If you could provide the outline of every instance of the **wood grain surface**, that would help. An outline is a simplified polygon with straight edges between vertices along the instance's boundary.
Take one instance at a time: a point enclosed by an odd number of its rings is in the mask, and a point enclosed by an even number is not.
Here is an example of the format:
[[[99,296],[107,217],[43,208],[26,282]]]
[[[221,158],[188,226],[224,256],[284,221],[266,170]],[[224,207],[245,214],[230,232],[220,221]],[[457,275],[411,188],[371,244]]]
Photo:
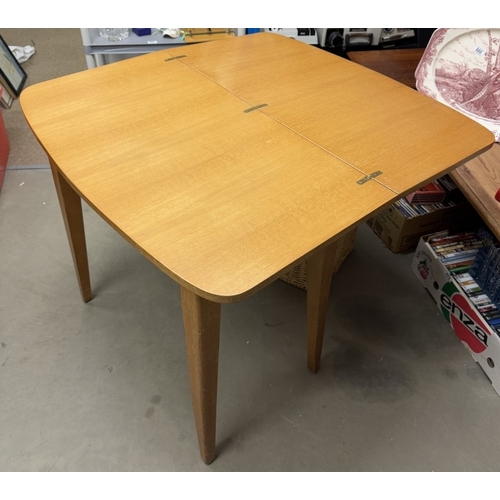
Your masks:
[[[495,200],[495,195],[500,187],[500,144],[495,144],[490,150],[460,167],[450,174],[452,178],[496,236],[500,240],[500,202]]]
[[[81,295],[84,302],[91,301],[92,296],[88,260],[83,216],[81,199],[60,172],[56,165],[49,159],[51,168],[66,231]]]
[[[193,407],[199,446],[200,454],[205,463],[211,463],[215,458],[216,428],[216,418],[219,346],[221,304],[206,300],[181,286],[181,296],[187,355]]]
[[[492,145],[494,136],[487,130],[456,111],[393,80],[357,64],[301,42],[268,32],[238,38],[238,45],[229,40],[208,44],[196,45],[182,61],[253,105],[268,104],[259,110],[362,172],[383,171],[377,181],[402,196],[443,173],[451,170]],[[223,64],[212,64],[212,59],[223,60]],[[182,54],[182,48],[176,48],[171,53]]]
[[[493,142],[492,133],[458,113],[402,85],[355,64],[283,36],[263,33],[153,53],[28,87],[21,96],[22,108],[35,135],[75,190],[143,254],[190,291],[217,302],[229,302],[249,296],[317,248],[329,244],[394,199],[489,148]],[[384,174],[361,185],[357,181],[379,169]]]

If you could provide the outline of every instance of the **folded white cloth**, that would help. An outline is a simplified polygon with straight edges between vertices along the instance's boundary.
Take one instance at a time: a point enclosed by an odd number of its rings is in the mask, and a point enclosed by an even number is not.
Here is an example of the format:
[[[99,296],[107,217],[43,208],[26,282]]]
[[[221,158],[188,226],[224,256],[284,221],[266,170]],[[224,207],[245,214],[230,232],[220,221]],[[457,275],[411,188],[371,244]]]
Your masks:
[[[179,28],[162,28],[161,30],[164,38],[165,37],[176,38],[180,36],[181,32]]]
[[[12,52],[16,58],[19,63],[22,63],[26,61],[35,53],[35,49],[34,46],[28,45],[23,47],[21,46],[9,46],[9,48]]]

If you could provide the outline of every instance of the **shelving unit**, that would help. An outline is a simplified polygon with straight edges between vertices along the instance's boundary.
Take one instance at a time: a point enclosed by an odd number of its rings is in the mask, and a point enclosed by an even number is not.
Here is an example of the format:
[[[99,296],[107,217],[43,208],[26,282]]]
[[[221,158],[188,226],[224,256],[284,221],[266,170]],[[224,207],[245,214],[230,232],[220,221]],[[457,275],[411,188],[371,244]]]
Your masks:
[[[139,55],[149,53],[155,51],[178,47],[190,43],[204,42],[211,38],[216,39],[220,38],[221,34],[216,34],[188,39],[184,41],[180,38],[173,39],[164,37],[158,30],[153,29],[153,34],[145,36],[138,36],[130,30],[130,34],[126,39],[116,42],[111,42],[99,36],[99,28],[81,28],[81,34],[87,65],[89,69]],[[232,34],[226,36],[239,36],[245,34],[245,28],[234,28]]]

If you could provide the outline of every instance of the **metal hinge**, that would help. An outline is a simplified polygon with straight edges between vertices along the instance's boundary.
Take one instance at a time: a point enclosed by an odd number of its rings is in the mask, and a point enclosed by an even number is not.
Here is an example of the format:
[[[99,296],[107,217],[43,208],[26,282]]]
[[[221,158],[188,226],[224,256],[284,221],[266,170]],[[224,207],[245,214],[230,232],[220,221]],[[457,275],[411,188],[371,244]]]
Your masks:
[[[187,57],[187,55],[178,55],[180,56],[175,56],[168,59],[165,59],[165,62],[182,58]]]
[[[378,176],[384,173],[381,171],[377,171],[373,173],[372,173],[357,181],[357,184],[361,185]]]
[[[259,104],[261,105],[254,106],[248,109],[244,110],[244,113],[248,113],[255,110],[262,108],[267,106],[267,104]]]

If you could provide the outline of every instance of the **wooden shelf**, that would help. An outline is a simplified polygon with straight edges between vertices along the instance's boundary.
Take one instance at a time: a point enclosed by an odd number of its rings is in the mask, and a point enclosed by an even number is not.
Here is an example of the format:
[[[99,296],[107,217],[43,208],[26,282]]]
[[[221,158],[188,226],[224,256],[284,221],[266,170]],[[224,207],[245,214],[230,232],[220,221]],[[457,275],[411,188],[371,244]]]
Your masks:
[[[500,202],[495,200],[495,195],[500,186],[500,144],[495,144],[491,149],[486,152],[454,170],[449,174],[476,210],[498,239],[500,239]]]

